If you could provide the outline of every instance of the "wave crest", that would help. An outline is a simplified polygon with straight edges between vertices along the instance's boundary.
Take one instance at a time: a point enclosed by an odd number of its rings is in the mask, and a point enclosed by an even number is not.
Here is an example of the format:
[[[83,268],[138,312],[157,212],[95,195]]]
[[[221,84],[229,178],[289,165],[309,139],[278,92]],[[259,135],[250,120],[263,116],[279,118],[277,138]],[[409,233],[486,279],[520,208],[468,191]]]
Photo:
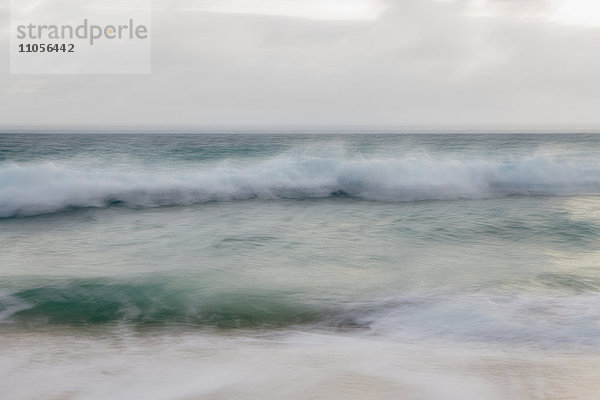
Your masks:
[[[537,283],[548,290],[534,292],[519,290],[502,295],[493,289],[475,294],[436,291],[399,293],[391,297],[359,299],[312,296],[307,293],[254,287],[216,287],[208,282],[182,277],[167,276],[131,279],[74,279],[39,283],[25,288],[0,291],[0,324],[15,324],[28,327],[50,324],[65,325],[95,325],[121,323],[131,326],[171,326],[186,325],[191,327],[229,329],[273,329],[308,326],[324,329],[358,329],[374,333],[414,339],[448,337],[472,341],[517,343],[535,345],[589,345],[597,347],[600,343],[600,326],[590,325],[590,321],[597,320],[600,301],[597,282],[586,282],[575,276],[541,276],[536,277]]]
[[[366,200],[406,202],[424,200],[480,199],[514,195],[533,196],[559,196],[583,194],[596,194],[600,192],[600,166],[596,163],[569,162],[542,155],[538,155],[511,161],[496,161],[484,159],[447,159],[435,160],[428,156],[407,156],[400,158],[374,159],[351,159],[281,156],[253,163],[228,161],[219,164],[172,167],[159,170],[154,167],[131,166],[117,168],[103,166],[96,168],[91,164],[77,166],[67,163],[7,164],[0,166],[0,217],[28,216],[82,207],[105,207],[118,204],[134,207],[153,207],[171,205],[186,205],[206,202],[257,199],[313,199],[337,197],[348,197]]]
[[[264,292],[239,291],[214,293],[207,288],[189,287],[154,281],[137,282],[113,281],[102,279],[89,279],[87,280],[72,280],[61,283],[53,283],[0,294],[0,323],[15,322],[50,324],[98,324],[116,322],[125,322],[137,324],[186,324],[212,326],[222,328],[238,328],[258,326],[282,326],[315,322],[322,318],[325,310],[314,308],[307,304],[296,304],[287,300],[283,294]]]

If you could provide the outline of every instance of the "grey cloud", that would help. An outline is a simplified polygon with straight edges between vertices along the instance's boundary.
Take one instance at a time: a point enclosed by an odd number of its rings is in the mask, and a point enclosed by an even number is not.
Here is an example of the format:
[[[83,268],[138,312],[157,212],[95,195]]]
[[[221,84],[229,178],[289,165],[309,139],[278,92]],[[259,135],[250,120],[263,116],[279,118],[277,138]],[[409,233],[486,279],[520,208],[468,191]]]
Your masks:
[[[600,122],[597,72],[600,66],[600,47],[597,29],[580,29],[502,14],[492,18],[466,17],[467,2],[440,2],[432,0],[388,1],[388,9],[375,21],[321,21],[271,16],[184,12],[174,7],[153,16],[153,74],[148,76],[9,76],[4,68],[0,77],[0,107],[4,110],[1,122],[7,124],[149,124],[226,125],[249,124],[354,125],[596,125]]]

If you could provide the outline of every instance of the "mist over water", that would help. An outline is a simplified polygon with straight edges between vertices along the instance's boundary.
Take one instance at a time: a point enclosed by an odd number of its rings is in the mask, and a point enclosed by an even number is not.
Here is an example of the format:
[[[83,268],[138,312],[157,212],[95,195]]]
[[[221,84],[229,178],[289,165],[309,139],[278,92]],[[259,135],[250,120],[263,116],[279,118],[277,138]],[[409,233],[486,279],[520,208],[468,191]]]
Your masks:
[[[290,398],[523,399],[596,399],[600,380],[600,214],[597,201],[600,188],[600,137],[589,135],[220,135],[0,135],[0,335],[0,390],[11,398],[69,397],[76,398]],[[23,384],[35,376],[40,384],[33,388]]]

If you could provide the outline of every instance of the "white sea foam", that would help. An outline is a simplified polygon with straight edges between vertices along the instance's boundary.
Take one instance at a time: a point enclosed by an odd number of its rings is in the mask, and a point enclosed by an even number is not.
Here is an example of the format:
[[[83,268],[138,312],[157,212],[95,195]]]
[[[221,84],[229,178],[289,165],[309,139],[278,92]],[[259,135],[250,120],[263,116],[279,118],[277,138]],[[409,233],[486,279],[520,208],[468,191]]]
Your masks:
[[[395,158],[357,159],[282,156],[253,162],[227,161],[216,164],[200,164],[166,168],[134,165],[116,167],[108,165],[95,165],[91,162],[81,164],[54,162],[0,165],[0,217],[22,216],[59,211],[71,207],[103,207],[111,204],[120,203],[133,207],[192,204],[213,201],[224,201],[250,199],[309,199],[343,196],[375,201],[400,201],[470,199],[492,198],[513,195],[532,195],[557,196],[600,193],[600,164],[589,162],[571,162],[544,155],[536,155],[510,161],[500,161],[484,159],[435,159],[424,155]]]
[[[83,334],[65,329],[49,335],[47,331],[29,330],[3,334],[4,345],[0,353],[0,391],[9,399],[57,398],[100,399],[112,398],[117,399],[141,398],[158,400],[193,398],[236,399],[383,399],[395,398],[415,400],[482,399],[496,400],[505,399],[530,400],[544,398],[575,398],[581,400],[597,400],[599,360],[596,353],[576,355],[553,352],[502,351],[495,349],[424,342],[414,344],[357,335],[282,332],[277,335],[259,337],[187,332],[171,336],[113,331]]]

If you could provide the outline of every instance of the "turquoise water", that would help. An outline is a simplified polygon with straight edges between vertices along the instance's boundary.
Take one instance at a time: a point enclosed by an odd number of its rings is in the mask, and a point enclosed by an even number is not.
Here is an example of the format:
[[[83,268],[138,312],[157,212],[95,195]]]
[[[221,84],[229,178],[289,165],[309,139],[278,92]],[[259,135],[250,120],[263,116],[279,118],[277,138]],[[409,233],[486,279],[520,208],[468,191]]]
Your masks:
[[[318,398],[513,399],[562,398],[595,399],[600,391],[600,206],[600,135],[470,135],[219,134],[86,135],[0,134],[0,332],[4,344],[0,352],[0,389],[14,398],[80,398]],[[39,389],[23,387],[22,382],[39,375]]]

